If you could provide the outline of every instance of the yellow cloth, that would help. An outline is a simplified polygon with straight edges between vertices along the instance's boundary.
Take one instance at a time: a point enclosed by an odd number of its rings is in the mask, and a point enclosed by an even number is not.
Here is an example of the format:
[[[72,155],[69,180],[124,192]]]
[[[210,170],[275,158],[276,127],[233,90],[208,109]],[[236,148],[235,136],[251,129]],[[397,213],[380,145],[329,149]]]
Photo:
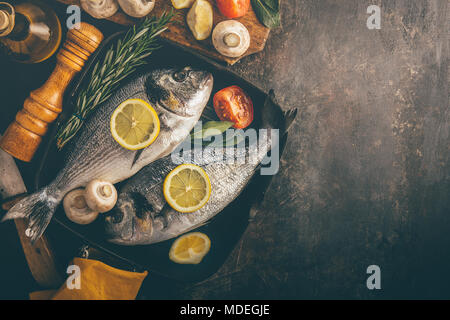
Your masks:
[[[31,300],[125,300],[130,300],[135,299],[143,281],[147,275],[147,272],[139,273],[126,271],[114,268],[99,261],[79,258],[74,258],[73,265],[80,267],[80,289],[69,289],[65,281],[59,290],[47,290],[30,293]]]

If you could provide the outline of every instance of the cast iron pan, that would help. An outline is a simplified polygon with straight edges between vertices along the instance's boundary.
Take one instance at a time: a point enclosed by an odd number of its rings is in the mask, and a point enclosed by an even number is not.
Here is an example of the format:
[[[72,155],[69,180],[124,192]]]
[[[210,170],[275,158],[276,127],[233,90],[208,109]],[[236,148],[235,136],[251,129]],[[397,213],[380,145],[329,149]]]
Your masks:
[[[216,272],[222,265],[239,240],[249,224],[251,208],[261,203],[272,176],[261,176],[258,171],[240,196],[207,224],[195,230],[205,233],[210,237],[212,245],[210,251],[199,265],[184,265],[176,264],[169,260],[168,253],[174,239],[155,244],[143,246],[119,246],[107,242],[103,236],[102,222],[99,218],[93,223],[87,226],[76,225],[67,219],[61,205],[57,211],[51,224],[52,232],[72,233],[83,240],[86,244],[127,263],[135,270],[145,270],[171,279],[190,282],[201,281]],[[255,113],[255,118],[253,126],[257,128],[260,109],[267,97],[264,92],[227,69],[223,66],[204,57],[167,42],[162,47],[151,55],[145,69],[157,68],[167,66],[184,66],[188,65],[210,71],[214,77],[214,90],[208,105],[212,105],[212,97],[214,93],[223,88],[232,85],[237,85],[244,89],[251,97],[254,103]],[[36,175],[35,188],[48,184],[57,174],[63,163],[63,151],[57,151],[54,138],[57,126],[54,127],[40,155],[40,167]],[[65,99],[64,110],[59,122],[64,121],[72,113],[74,101],[80,86],[86,81],[95,61],[103,56],[112,41],[123,33],[118,33],[106,39],[101,47],[91,59]],[[280,157],[284,150],[287,134],[280,140]]]

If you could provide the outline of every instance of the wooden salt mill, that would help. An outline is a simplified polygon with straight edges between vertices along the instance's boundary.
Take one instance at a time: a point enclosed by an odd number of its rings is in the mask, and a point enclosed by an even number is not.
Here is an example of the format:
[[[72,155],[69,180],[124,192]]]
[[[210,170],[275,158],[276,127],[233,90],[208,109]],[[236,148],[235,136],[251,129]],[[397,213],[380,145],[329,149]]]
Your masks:
[[[57,63],[55,68],[49,78],[42,87],[31,92],[29,97],[24,102],[23,109],[18,112],[14,122],[10,124],[0,141],[0,148],[20,160],[30,162],[48,128],[48,124],[54,121],[62,110],[62,104],[64,92],[70,82],[73,78],[82,68],[85,62],[89,57],[97,48],[103,39],[103,34],[95,27],[81,21],[79,29],[74,28],[68,31],[66,40],[62,47],[57,55]]]

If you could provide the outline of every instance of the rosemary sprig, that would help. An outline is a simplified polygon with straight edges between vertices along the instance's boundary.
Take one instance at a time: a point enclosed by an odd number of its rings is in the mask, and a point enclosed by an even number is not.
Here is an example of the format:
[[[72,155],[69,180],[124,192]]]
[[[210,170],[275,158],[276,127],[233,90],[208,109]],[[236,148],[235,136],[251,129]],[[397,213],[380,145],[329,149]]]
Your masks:
[[[60,149],[73,138],[81,127],[84,121],[95,107],[108,99],[118,86],[121,81],[134,72],[136,68],[146,63],[145,58],[149,56],[153,51],[159,48],[157,44],[157,36],[166,30],[168,24],[172,22],[174,15],[173,10],[169,13],[165,13],[159,18],[153,17],[145,19],[138,25],[131,28],[125,35],[109,48],[103,60],[96,63],[94,67],[87,85],[81,90],[76,101],[74,113],[65,124],[60,127],[56,135],[57,147]]]

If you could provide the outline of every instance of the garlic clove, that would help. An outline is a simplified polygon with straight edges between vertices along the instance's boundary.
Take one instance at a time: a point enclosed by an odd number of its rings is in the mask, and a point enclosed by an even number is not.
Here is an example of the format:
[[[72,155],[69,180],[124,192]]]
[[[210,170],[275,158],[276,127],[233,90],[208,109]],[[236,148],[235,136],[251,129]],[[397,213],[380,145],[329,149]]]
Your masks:
[[[208,1],[204,0],[196,0],[196,1],[189,11],[186,18],[188,26],[193,34],[196,40],[204,40],[208,38],[211,34],[212,29],[213,25],[213,10],[211,5]]]

